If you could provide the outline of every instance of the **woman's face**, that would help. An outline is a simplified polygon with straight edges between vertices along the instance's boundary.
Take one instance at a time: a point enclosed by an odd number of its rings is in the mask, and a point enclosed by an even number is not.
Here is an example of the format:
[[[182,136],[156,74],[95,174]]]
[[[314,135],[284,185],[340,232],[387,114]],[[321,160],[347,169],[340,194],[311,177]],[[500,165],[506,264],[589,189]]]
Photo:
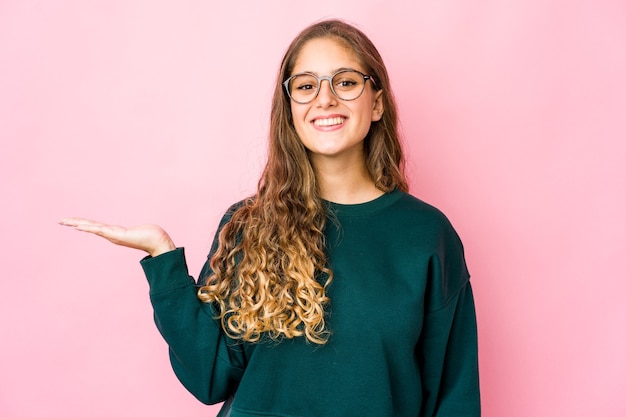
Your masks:
[[[317,98],[306,104],[300,104],[291,99],[291,108],[294,126],[300,139],[309,152],[311,160],[314,164],[323,160],[360,157],[363,161],[363,141],[369,130],[372,122],[380,120],[383,114],[382,91],[375,91],[371,84],[372,80],[366,81],[364,90],[361,96],[351,101],[344,101],[334,95],[327,80],[322,80]],[[342,43],[330,38],[319,38],[307,42],[298,55],[291,75],[303,72],[309,72],[319,76],[331,76],[341,69],[353,69],[365,74],[365,70],[361,65],[352,51]]]

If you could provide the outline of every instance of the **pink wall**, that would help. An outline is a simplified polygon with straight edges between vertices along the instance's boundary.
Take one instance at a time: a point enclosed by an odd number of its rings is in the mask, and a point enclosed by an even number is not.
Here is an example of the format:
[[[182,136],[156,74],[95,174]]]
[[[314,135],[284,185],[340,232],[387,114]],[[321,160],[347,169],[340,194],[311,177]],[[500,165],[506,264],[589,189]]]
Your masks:
[[[290,39],[307,24],[322,17],[340,17],[359,24],[379,47],[390,70],[401,112],[410,161],[413,193],[446,211],[465,242],[478,305],[484,417],[626,416],[626,285],[623,261],[626,256],[626,81],[626,3],[620,0],[569,1],[549,0],[405,2],[373,1],[318,1],[301,9],[292,2],[264,1],[242,6],[237,2],[117,0],[85,1],[3,0],[0,6],[0,174],[4,273],[0,283],[0,415],[5,417],[56,416],[200,416],[215,415],[185,392],[169,368],[165,346],[153,325],[139,254],[55,225],[62,216],[80,215],[117,223],[156,222],[168,229],[178,244],[187,246],[190,266],[195,273],[200,269],[221,212],[232,202],[253,191],[264,157],[270,95],[279,60]]]

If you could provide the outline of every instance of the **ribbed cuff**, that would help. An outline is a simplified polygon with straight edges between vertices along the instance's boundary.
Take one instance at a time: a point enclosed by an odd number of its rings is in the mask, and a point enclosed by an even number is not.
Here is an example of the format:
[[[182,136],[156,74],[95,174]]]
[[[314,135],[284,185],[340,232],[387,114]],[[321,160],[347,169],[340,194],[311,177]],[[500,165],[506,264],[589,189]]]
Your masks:
[[[155,293],[164,292],[186,286],[190,284],[194,285],[195,281],[189,275],[184,252],[184,248],[175,248],[177,249],[162,254],[155,257],[148,256],[142,259],[140,263],[143,269],[149,284],[151,293]]]

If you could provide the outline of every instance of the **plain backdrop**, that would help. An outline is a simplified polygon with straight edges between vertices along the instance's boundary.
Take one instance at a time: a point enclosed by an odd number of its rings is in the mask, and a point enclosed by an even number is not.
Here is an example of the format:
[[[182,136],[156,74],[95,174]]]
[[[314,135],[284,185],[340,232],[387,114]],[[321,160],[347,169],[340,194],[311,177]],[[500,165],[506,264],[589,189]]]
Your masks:
[[[270,100],[280,59],[292,38],[304,27],[322,18],[339,17],[355,24],[369,35],[385,58],[400,109],[412,193],[446,212],[462,237],[473,282],[478,312],[482,398],[485,417],[626,416],[626,286],[624,262],[626,255],[626,4],[622,0],[386,1],[379,0],[298,2],[294,1],[2,0],[0,6],[0,230],[2,239],[0,293],[0,415],[4,417],[65,416],[214,416],[219,408],[201,405],[179,384],[169,366],[166,346],[155,328],[139,261],[144,255],[56,225],[63,216],[82,216],[119,224],[159,223],[186,249],[191,273],[200,271],[222,212],[232,203],[254,192],[265,158]]]

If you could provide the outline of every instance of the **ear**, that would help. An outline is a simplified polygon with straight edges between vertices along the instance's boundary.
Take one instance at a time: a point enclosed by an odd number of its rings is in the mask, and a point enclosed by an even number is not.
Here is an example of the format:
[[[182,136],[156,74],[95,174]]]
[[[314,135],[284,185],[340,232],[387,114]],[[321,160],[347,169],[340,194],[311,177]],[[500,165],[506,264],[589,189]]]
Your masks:
[[[383,90],[379,90],[375,92],[374,96],[372,116],[372,122],[378,121],[381,119],[384,112],[383,94]]]

